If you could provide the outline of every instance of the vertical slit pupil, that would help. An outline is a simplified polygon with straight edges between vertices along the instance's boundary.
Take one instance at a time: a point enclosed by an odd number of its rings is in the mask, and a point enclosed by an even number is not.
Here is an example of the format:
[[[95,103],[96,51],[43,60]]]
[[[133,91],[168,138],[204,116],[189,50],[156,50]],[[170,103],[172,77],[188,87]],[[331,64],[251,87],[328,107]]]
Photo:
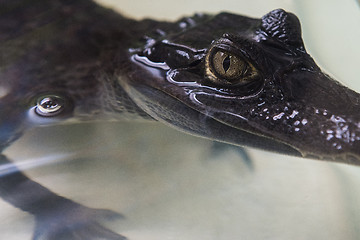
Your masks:
[[[223,66],[224,72],[228,72],[226,71],[228,70],[230,66],[230,60],[231,62],[229,54],[223,61]]]

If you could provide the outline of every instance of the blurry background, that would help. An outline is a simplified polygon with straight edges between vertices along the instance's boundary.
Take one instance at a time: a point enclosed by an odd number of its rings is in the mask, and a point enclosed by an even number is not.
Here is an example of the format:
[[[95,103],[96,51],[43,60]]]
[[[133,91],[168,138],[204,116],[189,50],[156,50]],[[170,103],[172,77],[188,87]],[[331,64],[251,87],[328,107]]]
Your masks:
[[[358,239],[360,235],[360,168],[356,167],[297,158],[248,149],[252,162],[250,167],[233,147],[213,155],[213,142],[178,132],[158,123],[101,123],[43,128],[32,130],[5,152],[19,165],[34,166],[26,172],[34,179],[58,193],[90,207],[109,208],[127,216],[124,220],[107,223],[109,227],[125,235],[131,240],[153,240],[169,239],[173,240],[284,239],[302,240],[307,239]],[[159,0],[155,1],[135,0],[102,0],[102,4],[115,9],[129,17],[140,19],[144,17],[171,20],[198,12],[218,13],[225,10],[258,18],[277,7],[296,13],[302,22],[304,39],[307,50],[326,72],[353,89],[360,91],[360,68],[358,58],[360,54],[360,4],[354,0],[326,0],[309,1],[273,0],[269,1],[257,0],[224,0],[220,1],[198,0]],[[34,221],[31,217],[0,200],[0,239],[31,239]]]

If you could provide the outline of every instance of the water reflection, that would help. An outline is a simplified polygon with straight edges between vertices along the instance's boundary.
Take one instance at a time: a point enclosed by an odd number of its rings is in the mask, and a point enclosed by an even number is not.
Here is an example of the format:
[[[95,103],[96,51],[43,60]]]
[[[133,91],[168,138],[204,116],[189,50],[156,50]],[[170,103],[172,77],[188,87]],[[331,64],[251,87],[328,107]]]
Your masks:
[[[239,155],[236,149],[226,149],[213,156],[213,143],[168,129],[159,124],[147,124],[125,123],[120,125],[114,124],[64,126],[56,129],[46,128],[31,132],[6,152],[11,156],[18,155],[17,162],[29,155],[35,156],[45,156],[61,152],[82,152],[70,161],[61,161],[56,164],[40,166],[26,171],[29,176],[55,192],[89,207],[110,209],[124,215],[124,219],[102,222],[106,226],[131,239],[214,239],[230,239],[234,236],[241,238],[263,239],[269,236],[275,236],[284,239],[303,239],[307,236],[320,239],[357,239],[355,223],[359,220],[360,212],[353,208],[360,197],[359,191],[355,189],[358,172],[354,167],[293,158],[280,160],[278,155],[253,150],[249,151],[255,171],[251,170],[246,162]],[[1,231],[10,233],[17,239],[23,239],[17,236],[31,236],[34,221],[3,203],[2,219],[10,219],[16,227],[0,226]],[[33,147],[38,144],[43,146],[40,152]],[[20,147],[25,152],[17,154]],[[17,233],[20,224],[22,230]],[[339,227],[328,229],[335,225]]]

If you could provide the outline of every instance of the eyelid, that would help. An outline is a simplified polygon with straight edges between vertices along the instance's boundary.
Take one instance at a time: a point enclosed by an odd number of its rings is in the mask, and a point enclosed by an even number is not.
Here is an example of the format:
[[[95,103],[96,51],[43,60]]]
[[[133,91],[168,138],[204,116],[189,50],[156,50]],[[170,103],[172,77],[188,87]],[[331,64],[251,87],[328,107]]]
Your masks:
[[[259,56],[260,58],[263,56],[261,48],[254,42],[248,39],[244,39],[237,36],[234,36],[230,34],[225,34],[223,37],[214,42],[209,50],[210,51],[214,48],[218,48],[238,55],[242,57],[257,69],[261,68],[255,63],[259,61]]]
[[[250,62],[252,62],[244,51],[240,49],[234,47],[230,45],[224,44],[219,44],[212,46],[208,53],[218,50],[216,49],[225,51],[223,52],[228,52],[234,55],[236,55],[238,56],[246,62],[252,63]]]

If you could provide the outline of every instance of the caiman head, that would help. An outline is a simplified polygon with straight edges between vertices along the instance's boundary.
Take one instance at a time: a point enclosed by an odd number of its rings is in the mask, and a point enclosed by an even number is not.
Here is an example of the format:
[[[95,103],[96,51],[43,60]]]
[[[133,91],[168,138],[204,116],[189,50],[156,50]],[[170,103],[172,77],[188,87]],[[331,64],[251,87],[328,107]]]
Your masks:
[[[279,9],[271,12],[259,19],[254,19],[226,13],[222,13],[215,16],[199,15],[178,22],[179,32],[171,31],[158,38],[148,37],[143,47],[129,49],[129,59],[121,58],[120,62],[127,71],[119,73],[119,81],[133,99],[140,107],[154,118],[191,133],[213,139],[239,145],[251,146],[282,153],[298,156],[331,160],[356,164],[360,164],[360,98],[359,94],[347,88],[323,73],[306,51],[301,36],[300,22],[296,16]]]

